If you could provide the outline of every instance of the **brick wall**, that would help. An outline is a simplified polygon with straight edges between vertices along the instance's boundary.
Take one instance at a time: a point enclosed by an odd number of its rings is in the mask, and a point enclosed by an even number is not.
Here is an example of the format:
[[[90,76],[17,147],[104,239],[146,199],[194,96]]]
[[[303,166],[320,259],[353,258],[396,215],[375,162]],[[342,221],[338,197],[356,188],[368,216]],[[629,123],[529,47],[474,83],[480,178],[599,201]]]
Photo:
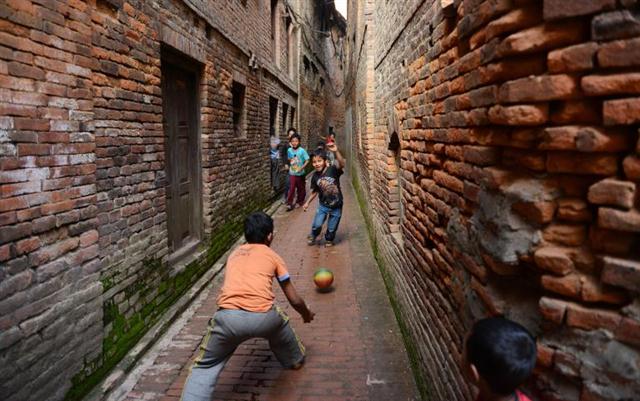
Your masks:
[[[357,178],[367,190],[363,191],[363,195],[368,199],[370,198],[370,175],[372,166],[371,162],[370,145],[373,134],[373,110],[374,84],[373,80],[374,66],[374,36],[376,22],[373,17],[374,5],[375,1],[369,0],[363,2],[351,0],[348,3],[348,27],[347,38],[349,51],[347,55],[348,61],[346,83],[346,107],[351,113],[351,130],[353,137],[351,141],[351,149],[349,153],[349,160],[354,160],[352,166],[363,166],[353,170]]]
[[[269,161],[269,96],[278,99],[278,123],[280,127],[284,102],[299,115],[308,114],[298,106],[297,74],[287,72],[288,48],[281,48],[281,64],[275,65],[271,44],[270,1],[164,0],[159,2],[111,0],[87,1],[8,1],[0,3],[0,395],[6,400],[80,398],[135,344],[157,317],[203,273],[239,232],[241,219],[248,212],[264,206],[271,197]],[[165,151],[169,145],[163,129],[162,66],[169,51],[198,71],[199,133],[202,217],[201,238],[197,249],[174,263],[168,263],[167,218]],[[238,137],[233,130],[231,86],[235,79],[246,84],[246,133]],[[283,22],[278,33],[284,45],[287,33]],[[251,55],[256,57],[258,69],[248,67]],[[313,93],[314,101],[324,102],[322,93]]]
[[[365,28],[375,39],[376,59],[349,66],[357,85],[368,67],[375,70],[366,83],[375,85],[375,96],[367,99],[362,90],[353,92],[348,106],[355,110],[362,104],[374,108],[375,129],[363,145],[372,150],[356,164],[361,183],[361,192],[370,195],[374,236],[404,320],[416,346],[416,362],[432,399],[473,399],[462,373],[462,341],[474,319],[501,312],[525,325],[538,337],[539,361],[534,377],[526,386],[538,400],[608,400],[635,399],[640,392],[640,336],[640,241],[638,153],[639,103],[636,81],[639,67],[639,9],[636,1],[428,1],[376,2],[373,23]],[[349,19],[348,37],[363,35],[367,9]],[[356,46],[351,48],[350,60],[357,60]],[[353,152],[358,153],[358,140],[353,138]],[[400,147],[393,146],[395,133]],[[352,1],[350,11],[358,11]]]
[[[298,30],[300,38],[300,55],[298,65],[300,89],[300,108],[306,112],[299,115],[298,129],[302,139],[302,144],[309,151],[313,151],[320,140],[320,136],[327,136],[329,126],[333,126],[337,132],[341,132],[343,128],[344,97],[342,89],[343,72],[340,67],[344,61],[339,59],[338,54],[333,48],[333,44],[326,36],[331,32],[337,43],[344,36],[346,27],[344,20],[340,21],[337,13],[332,3],[322,5],[311,2],[298,2],[294,14],[300,25]],[[334,19],[329,19],[333,13]],[[326,20],[323,25],[322,19]]]

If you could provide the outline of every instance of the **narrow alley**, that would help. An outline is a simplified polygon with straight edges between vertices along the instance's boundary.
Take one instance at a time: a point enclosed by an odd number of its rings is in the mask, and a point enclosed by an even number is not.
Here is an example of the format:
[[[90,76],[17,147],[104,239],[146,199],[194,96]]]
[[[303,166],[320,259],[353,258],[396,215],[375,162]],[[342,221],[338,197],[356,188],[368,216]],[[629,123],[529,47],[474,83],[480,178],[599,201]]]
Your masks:
[[[366,228],[351,187],[345,176],[345,214],[334,248],[326,248],[322,245],[307,246],[306,241],[314,211],[304,212],[299,208],[288,214],[282,205],[274,213],[276,231],[273,249],[281,255],[288,264],[294,285],[317,315],[312,323],[304,324],[297,313],[291,309],[279,288],[275,288],[278,303],[290,317],[294,328],[307,349],[306,365],[300,370],[284,370],[273,356],[265,340],[248,341],[239,347],[221,375],[213,400],[306,400],[310,401],[387,400],[419,400],[404,345],[367,237]],[[192,316],[178,319],[180,327],[169,329],[170,337],[162,339],[136,367],[120,388],[115,388],[106,401],[128,401],[149,400],[178,401],[191,361],[206,330],[207,323],[216,309],[216,296],[221,283],[220,274],[201,294],[187,313]],[[335,276],[332,293],[321,293],[316,290],[312,279],[314,271],[320,267],[330,268]]]
[[[285,258],[297,287],[318,316],[305,325],[276,288],[278,304],[285,307],[308,352],[307,364],[299,371],[282,370],[261,339],[242,345],[223,373],[215,397],[228,400],[535,401],[640,401],[640,0],[0,0],[0,401],[91,401],[178,400],[190,365],[213,312],[223,276],[237,269],[224,265],[229,252],[242,241],[244,219],[257,211],[269,212],[277,223],[273,248]],[[339,215],[338,155],[347,159],[342,180],[346,201],[335,247],[306,246],[316,199],[307,213],[294,208],[294,192],[310,184],[313,168],[324,214]],[[256,276],[266,305],[232,304],[227,316],[241,316],[246,327],[272,304],[265,271],[281,265],[268,249],[257,245],[270,258]],[[311,275],[320,266],[336,272],[334,292],[317,293]],[[299,362],[300,350],[287,330],[290,348]],[[293,302],[308,321],[310,315],[300,302]],[[280,315],[270,320],[285,332]]]

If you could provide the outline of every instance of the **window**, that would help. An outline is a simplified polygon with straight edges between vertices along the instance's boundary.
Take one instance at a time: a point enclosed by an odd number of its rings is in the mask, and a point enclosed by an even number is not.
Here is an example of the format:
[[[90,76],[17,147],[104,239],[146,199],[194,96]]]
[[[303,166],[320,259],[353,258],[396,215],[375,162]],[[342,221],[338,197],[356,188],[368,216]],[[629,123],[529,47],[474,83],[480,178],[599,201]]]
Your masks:
[[[287,50],[286,59],[286,63],[287,73],[289,77],[292,77],[293,67],[292,63],[293,59],[293,50],[294,52],[293,43],[293,29],[291,17],[287,16],[285,25],[287,34],[286,52]]]
[[[283,102],[282,109],[282,118],[281,120],[282,130],[280,131],[284,132],[287,128],[286,124],[287,122],[287,116],[288,108],[288,104],[284,103]]]
[[[245,86],[237,81],[233,81],[232,88],[232,96],[233,118],[233,128],[236,135],[242,137],[246,137],[245,110]]]
[[[295,107],[291,107],[290,120],[289,128],[290,127],[295,127],[296,125],[295,121],[296,123],[295,117],[296,109]]]
[[[269,122],[270,136],[277,136],[276,129],[277,131],[277,126],[276,124],[278,104],[278,99],[270,96],[269,99]]]

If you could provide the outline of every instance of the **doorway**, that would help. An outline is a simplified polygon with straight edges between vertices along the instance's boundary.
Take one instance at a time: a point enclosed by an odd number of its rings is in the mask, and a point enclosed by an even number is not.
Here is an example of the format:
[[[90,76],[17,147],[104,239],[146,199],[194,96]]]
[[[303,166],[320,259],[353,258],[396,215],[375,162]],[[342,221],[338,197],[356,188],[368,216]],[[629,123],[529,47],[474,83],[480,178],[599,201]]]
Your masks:
[[[200,160],[198,83],[199,71],[189,60],[178,61],[175,55],[162,58],[162,75],[163,119],[165,146],[165,168],[167,180],[166,192],[167,210],[167,225],[170,254],[170,260],[176,260],[193,250],[201,238],[201,199]]]

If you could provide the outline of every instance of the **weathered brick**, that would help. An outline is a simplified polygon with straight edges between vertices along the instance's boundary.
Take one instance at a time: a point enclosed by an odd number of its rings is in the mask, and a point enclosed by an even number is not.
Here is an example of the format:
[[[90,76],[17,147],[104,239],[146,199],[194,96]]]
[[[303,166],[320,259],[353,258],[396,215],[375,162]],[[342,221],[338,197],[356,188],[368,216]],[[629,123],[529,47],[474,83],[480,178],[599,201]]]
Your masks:
[[[628,259],[624,259],[607,256],[603,257],[603,266],[601,280],[605,283],[629,289],[633,291],[640,292],[640,262]]]
[[[540,149],[549,150],[576,150],[586,152],[615,152],[628,150],[631,146],[631,139],[629,135],[614,129],[608,129],[584,126],[562,126],[545,128],[543,137],[538,146]]]
[[[16,244],[16,254],[19,255],[25,254],[34,251],[40,247],[40,241],[39,237],[30,237],[30,238],[19,241]]]
[[[640,212],[634,209],[627,211],[623,211],[602,207],[598,211],[598,223],[599,227],[618,231],[635,232],[640,232]]]
[[[623,73],[625,74],[607,75],[594,75],[582,77],[581,86],[585,94],[593,96],[628,94],[636,94],[640,93],[640,73]]]
[[[600,41],[625,38],[640,36],[640,13],[636,10],[619,10],[605,13],[594,17],[592,21],[592,26],[591,30],[593,39]]]
[[[33,278],[33,274],[31,270],[26,270],[15,275],[9,277],[0,282],[0,300],[3,300],[29,287],[32,282]]]
[[[541,278],[542,287],[546,290],[565,296],[572,298],[579,298],[582,285],[579,274],[567,274],[567,275],[558,277],[558,276],[543,275]]]
[[[539,306],[541,314],[545,319],[559,325],[563,323],[566,313],[568,303],[563,301],[547,297],[541,297],[539,302]]]
[[[578,198],[566,198],[557,200],[558,205],[557,214],[558,219],[573,222],[587,222],[591,221],[591,214],[587,202]]]
[[[489,111],[489,118],[492,123],[502,125],[520,125],[531,126],[543,124],[548,120],[548,106],[544,104],[535,105],[493,106]]]
[[[538,249],[534,254],[534,259],[538,267],[544,270],[560,275],[566,275],[574,271],[575,267],[573,262],[569,256],[569,252],[565,248],[546,246]]]
[[[512,210],[517,213],[531,223],[538,225],[546,224],[552,221],[555,213],[556,207],[555,202],[545,201],[540,201],[538,202],[515,202],[512,206]]]
[[[616,338],[622,341],[636,346],[640,345],[640,323],[637,319],[627,318],[623,318],[620,323],[618,329],[615,334]]]
[[[13,241],[17,239],[23,238],[31,234],[31,224],[27,223],[21,223],[16,225],[4,226],[0,227],[0,244],[2,244]]]
[[[586,308],[573,303],[570,303],[567,308],[567,312],[566,319],[569,326],[587,330],[603,329],[615,332],[621,321],[621,317],[619,314],[607,310],[591,308]]]
[[[633,207],[636,189],[636,185],[631,182],[621,181],[614,179],[605,179],[596,183],[589,188],[588,198],[589,202],[599,205],[604,205],[617,206],[627,210]]]
[[[544,20],[550,20],[592,14],[604,10],[615,8],[615,0],[583,0],[579,2],[570,2],[559,0],[544,0],[544,4],[543,8],[544,12]]]
[[[530,77],[504,83],[500,88],[499,97],[500,102],[507,103],[530,102],[564,99],[570,98],[576,95],[576,82],[573,77],[566,75],[547,75],[543,76]]]
[[[628,179],[633,181],[640,182],[640,157],[632,155],[625,157],[623,163],[623,167],[625,174]]]
[[[527,29],[513,34],[507,37],[501,44],[498,53],[501,56],[507,56],[515,54],[519,55],[541,51],[579,43],[585,35],[586,26],[576,21],[559,24],[546,24]]]
[[[586,230],[584,226],[580,225],[556,224],[551,224],[543,230],[543,237],[547,242],[570,246],[580,246],[585,242],[586,236]]]
[[[604,123],[608,125],[632,124],[640,122],[640,98],[630,98],[628,99],[608,100],[604,102],[603,109]]]
[[[599,65],[603,67],[628,67],[640,65],[640,38],[634,38],[636,39],[621,40],[603,44],[597,52],[597,57]]]
[[[591,42],[591,43],[580,44],[549,52],[547,60],[549,71],[553,73],[581,71],[593,69],[594,63],[594,57],[598,48],[596,43]]]
[[[608,176],[617,173],[617,166],[618,162],[616,157],[604,154],[585,154],[567,153],[553,152],[548,155],[547,160],[547,171],[554,172],[580,174],[588,174]]]

